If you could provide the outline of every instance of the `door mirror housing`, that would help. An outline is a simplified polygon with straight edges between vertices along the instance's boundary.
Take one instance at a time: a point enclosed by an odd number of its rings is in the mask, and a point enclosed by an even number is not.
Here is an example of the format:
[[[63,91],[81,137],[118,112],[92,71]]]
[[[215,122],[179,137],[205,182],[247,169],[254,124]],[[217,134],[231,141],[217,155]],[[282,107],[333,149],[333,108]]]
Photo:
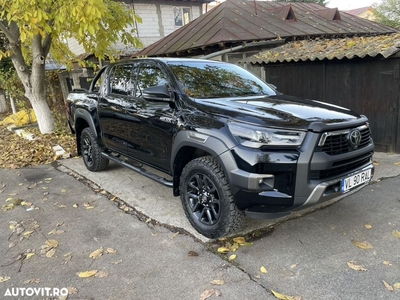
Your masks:
[[[159,85],[161,86],[155,86],[144,89],[142,97],[147,100],[156,101],[172,102],[173,100],[171,96],[171,93],[167,86],[163,85]]]

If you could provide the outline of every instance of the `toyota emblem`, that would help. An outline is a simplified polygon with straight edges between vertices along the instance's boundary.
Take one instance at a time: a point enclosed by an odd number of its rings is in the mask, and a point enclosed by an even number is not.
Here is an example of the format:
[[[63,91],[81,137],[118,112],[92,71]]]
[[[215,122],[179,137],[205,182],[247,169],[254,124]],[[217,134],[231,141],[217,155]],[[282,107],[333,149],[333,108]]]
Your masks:
[[[357,148],[359,145],[361,141],[361,134],[359,130],[357,129],[351,130],[348,137],[349,143],[353,148]]]

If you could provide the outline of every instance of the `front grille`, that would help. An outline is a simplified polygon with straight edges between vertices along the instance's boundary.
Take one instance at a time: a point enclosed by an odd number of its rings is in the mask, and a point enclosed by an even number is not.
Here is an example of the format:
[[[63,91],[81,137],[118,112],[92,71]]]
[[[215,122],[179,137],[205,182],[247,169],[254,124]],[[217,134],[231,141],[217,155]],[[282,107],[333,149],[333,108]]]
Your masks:
[[[339,131],[329,132],[323,133],[320,139],[320,141],[315,151],[324,152],[330,155],[337,155],[353,151],[359,149],[361,149],[369,145],[372,141],[371,137],[371,133],[368,125],[364,125],[359,127]],[[358,129],[361,134],[361,139],[358,145],[352,145],[349,141],[349,136],[353,129]]]
[[[310,180],[320,180],[338,176],[340,175],[344,175],[352,171],[362,167],[370,162],[373,154],[374,153],[370,152],[358,157],[353,158],[339,161],[333,163],[332,168],[325,170],[316,170],[310,171]]]

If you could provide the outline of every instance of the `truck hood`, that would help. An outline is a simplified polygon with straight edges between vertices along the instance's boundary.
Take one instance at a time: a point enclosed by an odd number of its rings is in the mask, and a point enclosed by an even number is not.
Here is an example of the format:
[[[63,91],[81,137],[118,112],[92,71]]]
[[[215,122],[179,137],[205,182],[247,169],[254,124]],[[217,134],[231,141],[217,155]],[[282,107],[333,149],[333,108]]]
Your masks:
[[[351,110],[341,107],[322,102],[284,95],[236,98],[202,99],[196,99],[196,103],[199,105],[199,109],[208,114],[223,117],[228,117],[233,120],[262,125],[299,129],[307,129],[311,123],[317,122],[326,124],[339,123],[358,119],[360,116]]]

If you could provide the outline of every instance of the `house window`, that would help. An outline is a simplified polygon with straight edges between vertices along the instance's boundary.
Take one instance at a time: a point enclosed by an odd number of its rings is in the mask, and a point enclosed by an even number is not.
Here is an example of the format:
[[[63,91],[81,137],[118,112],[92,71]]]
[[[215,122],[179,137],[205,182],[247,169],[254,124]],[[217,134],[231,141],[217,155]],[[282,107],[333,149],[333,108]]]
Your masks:
[[[191,8],[187,7],[175,7],[173,8],[174,12],[174,16],[175,26],[178,27],[183,26],[187,24],[191,21]]]

